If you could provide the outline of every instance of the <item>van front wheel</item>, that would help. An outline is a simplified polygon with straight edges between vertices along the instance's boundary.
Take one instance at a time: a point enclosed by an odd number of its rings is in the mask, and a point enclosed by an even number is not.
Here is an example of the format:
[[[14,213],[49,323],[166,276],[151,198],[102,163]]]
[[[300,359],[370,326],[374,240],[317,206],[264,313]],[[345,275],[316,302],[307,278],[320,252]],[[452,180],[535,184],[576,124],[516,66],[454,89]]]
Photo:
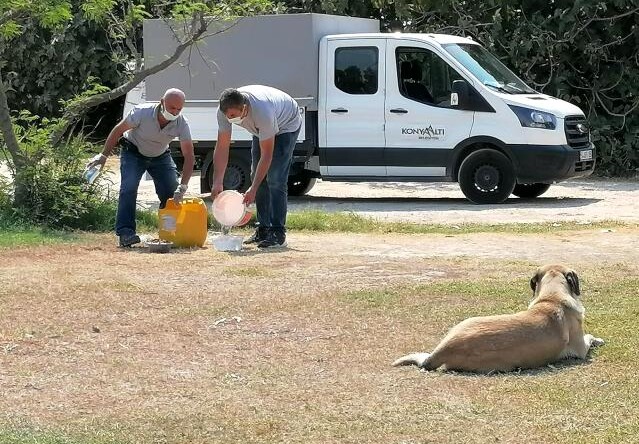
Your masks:
[[[551,184],[537,183],[533,183],[531,184],[518,184],[514,187],[513,194],[523,199],[532,199],[538,197],[546,192],[550,188]]]
[[[514,190],[516,180],[512,164],[508,158],[500,152],[493,149],[482,149],[473,152],[464,159],[459,169],[458,180],[461,190],[470,201],[476,204],[494,204],[504,202]]]

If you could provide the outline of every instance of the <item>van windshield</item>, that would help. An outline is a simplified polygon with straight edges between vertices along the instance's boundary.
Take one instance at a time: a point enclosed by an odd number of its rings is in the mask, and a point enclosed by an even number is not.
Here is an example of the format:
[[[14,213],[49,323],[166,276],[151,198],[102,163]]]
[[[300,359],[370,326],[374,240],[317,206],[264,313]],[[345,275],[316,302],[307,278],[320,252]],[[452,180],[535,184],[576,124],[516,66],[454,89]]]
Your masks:
[[[475,44],[447,44],[441,46],[476,77],[480,81],[485,85],[504,93],[513,94],[536,94],[536,91],[529,87],[492,54],[482,46]]]

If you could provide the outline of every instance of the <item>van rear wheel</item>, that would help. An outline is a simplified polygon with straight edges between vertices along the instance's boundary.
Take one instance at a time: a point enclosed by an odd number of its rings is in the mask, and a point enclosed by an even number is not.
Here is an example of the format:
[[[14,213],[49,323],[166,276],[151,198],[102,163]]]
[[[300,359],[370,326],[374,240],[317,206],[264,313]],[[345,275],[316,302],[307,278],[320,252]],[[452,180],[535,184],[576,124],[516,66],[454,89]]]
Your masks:
[[[493,149],[482,149],[473,152],[464,159],[459,169],[458,180],[461,190],[470,201],[476,204],[494,204],[504,202],[514,190],[516,180],[512,163],[503,153]]]
[[[242,156],[230,155],[224,177],[224,190],[235,190],[241,193],[245,192],[249,187],[251,183],[251,170],[250,163]],[[213,173],[214,167],[212,163],[208,172],[208,179],[211,190],[213,187]]]
[[[512,194],[523,199],[530,199],[538,197],[546,192],[550,188],[551,184],[539,183],[533,183],[531,184],[518,184],[515,186]]]
[[[288,196],[301,196],[305,195],[312,189],[316,182],[316,178],[309,176],[305,174],[299,174],[295,175],[289,176],[288,181]]]

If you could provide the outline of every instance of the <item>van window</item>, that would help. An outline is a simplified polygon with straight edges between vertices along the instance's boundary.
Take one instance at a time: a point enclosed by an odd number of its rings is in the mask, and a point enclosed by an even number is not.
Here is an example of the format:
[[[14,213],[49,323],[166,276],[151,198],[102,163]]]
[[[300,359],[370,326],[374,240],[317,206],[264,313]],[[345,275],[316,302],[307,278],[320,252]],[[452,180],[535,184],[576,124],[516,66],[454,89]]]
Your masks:
[[[537,92],[528,86],[511,71],[498,59],[487,50],[481,46],[476,44],[448,44],[443,46],[446,51],[450,54],[476,77],[480,81],[484,84],[500,91],[512,94],[536,94]]]
[[[402,95],[412,100],[431,105],[442,107],[449,107],[453,80],[463,79],[455,70],[436,54],[423,48],[399,47],[396,51],[396,60],[399,90]]]
[[[349,94],[375,94],[378,89],[378,64],[379,56],[377,47],[350,47],[348,48],[340,48],[335,51],[335,86],[342,91]]]

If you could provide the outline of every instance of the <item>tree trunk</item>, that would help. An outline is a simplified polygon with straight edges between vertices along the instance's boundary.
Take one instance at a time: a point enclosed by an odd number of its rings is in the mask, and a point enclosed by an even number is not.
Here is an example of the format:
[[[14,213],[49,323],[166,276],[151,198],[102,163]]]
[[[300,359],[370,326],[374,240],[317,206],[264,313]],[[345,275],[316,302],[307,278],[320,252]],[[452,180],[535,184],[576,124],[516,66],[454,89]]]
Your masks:
[[[20,202],[22,197],[28,192],[25,184],[20,181],[20,172],[27,166],[27,159],[20,149],[19,143],[17,139],[13,128],[10,111],[8,105],[5,85],[3,79],[2,73],[0,70],[0,131],[2,134],[5,147],[9,157],[13,164],[14,174],[14,186],[15,188],[14,201]]]
[[[2,73],[0,70],[0,127],[6,148],[16,169],[24,165],[25,160],[26,160],[20,150],[19,144],[15,134],[13,128],[10,112],[8,105],[6,91],[3,79]]]

